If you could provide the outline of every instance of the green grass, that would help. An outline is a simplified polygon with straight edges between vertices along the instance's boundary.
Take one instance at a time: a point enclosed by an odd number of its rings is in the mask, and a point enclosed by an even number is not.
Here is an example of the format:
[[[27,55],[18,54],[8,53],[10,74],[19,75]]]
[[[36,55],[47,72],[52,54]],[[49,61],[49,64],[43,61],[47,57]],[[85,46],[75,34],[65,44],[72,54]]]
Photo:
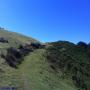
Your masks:
[[[45,52],[46,51],[42,49],[38,49],[40,50],[37,50],[31,53],[27,56],[25,57],[23,62],[22,63],[19,67],[18,69],[15,69],[9,66],[5,61],[5,60],[0,57],[0,87],[17,87],[18,89],[19,90],[77,90],[74,86],[71,79],[70,78],[66,79],[64,78],[63,80],[62,76],[63,76],[61,72],[59,71],[61,70],[57,70],[60,72],[57,72],[52,69],[51,68],[49,64],[44,56]],[[0,37],[4,37],[4,38],[8,39],[9,43],[0,43],[0,53],[2,53],[6,54],[6,49],[12,46],[16,47],[20,44],[28,43],[32,42],[36,42],[36,40],[32,38],[27,37],[19,34],[7,31],[6,31],[3,29],[1,29],[0,32]]]
[[[19,44],[25,44],[25,43],[36,42],[38,41],[30,37],[28,37],[14,32],[10,32],[3,29],[0,29],[0,37],[2,37],[6,39],[9,41],[9,44],[8,44],[9,46],[14,46],[14,47],[17,47]],[[5,42],[4,45],[6,45]],[[0,46],[2,46],[0,45]],[[0,43],[1,44],[1,43]]]
[[[67,78],[69,79],[62,79],[61,76],[62,78],[62,74],[63,73],[59,72],[58,73],[51,69],[49,64],[46,60],[44,56],[44,54],[45,50],[41,49],[42,50],[37,50],[32,53],[26,57],[25,58],[25,59],[21,65],[20,65],[18,69],[13,69],[8,66],[6,64],[6,66],[4,65],[2,66],[6,68],[2,76],[2,78],[0,78],[0,87],[5,86],[13,86],[18,87],[19,90],[27,90],[25,89],[30,90],[76,90],[76,89],[73,84],[71,79]],[[7,66],[7,68],[5,67]]]

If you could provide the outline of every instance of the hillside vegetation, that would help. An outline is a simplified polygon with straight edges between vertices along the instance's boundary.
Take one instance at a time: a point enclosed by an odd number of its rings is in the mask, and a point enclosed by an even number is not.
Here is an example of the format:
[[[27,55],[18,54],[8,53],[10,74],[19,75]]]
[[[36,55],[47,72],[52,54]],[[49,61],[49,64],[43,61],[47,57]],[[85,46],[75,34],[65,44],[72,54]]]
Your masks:
[[[60,72],[61,70],[63,74],[63,77],[67,77],[67,76],[71,78],[73,81],[73,82],[77,88],[79,90],[90,90],[90,44],[87,44],[83,42],[80,42],[76,45],[72,43],[65,41],[60,41],[56,42],[50,43],[51,47],[50,45],[47,49],[46,55],[47,53],[47,58],[49,62],[50,64],[51,62],[51,68],[52,68],[57,71],[59,68]]]
[[[87,44],[83,42],[78,42],[80,43],[76,44],[66,41],[48,42],[50,43],[43,44],[36,40],[32,38],[27,37],[19,34],[7,31],[2,28],[0,28],[0,87],[14,87],[18,89],[16,90],[90,90],[90,44]]]
[[[8,86],[13,87],[13,86],[18,88],[18,90],[76,90],[76,89],[70,78],[66,79],[61,78],[62,73],[60,72],[57,73],[52,69],[44,56],[45,52],[46,51],[42,49],[38,49],[40,50],[37,50],[33,52],[27,56],[26,55],[25,59],[21,65],[20,64],[18,69],[14,69],[9,67],[7,68],[7,72],[5,73],[4,74],[1,79],[2,81],[1,83],[0,81],[0,86]]]
[[[0,48],[2,45],[2,49],[4,44],[4,47],[6,44],[6,47],[8,47],[11,46],[9,47],[13,46],[15,46],[13,47],[20,45],[18,44],[23,44],[33,42],[37,42],[37,40],[33,39],[33,38],[22,35],[14,32],[10,32],[4,29],[5,28],[0,28],[0,38],[2,38],[8,41],[9,42],[5,44],[6,43],[2,44],[4,43],[0,43]]]

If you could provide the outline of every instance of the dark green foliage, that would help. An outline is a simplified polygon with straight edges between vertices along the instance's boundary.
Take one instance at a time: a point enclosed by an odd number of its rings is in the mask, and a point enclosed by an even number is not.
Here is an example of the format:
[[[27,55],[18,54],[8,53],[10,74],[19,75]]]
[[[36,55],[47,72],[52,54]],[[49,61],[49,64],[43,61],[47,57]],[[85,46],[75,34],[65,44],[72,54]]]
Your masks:
[[[4,39],[6,38],[0,37],[0,42],[3,43],[8,43],[8,40]]]
[[[64,74],[65,74],[71,77],[75,85],[77,86],[78,90],[90,90],[90,55],[89,57],[90,53],[90,46],[83,42],[80,42],[76,45],[72,43],[65,41],[57,41],[59,42],[54,42],[50,44],[51,45],[47,48],[46,52],[48,61],[50,62],[52,66],[51,68],[53,67],[55,69],[59,68],[63,73]]]
[[[14,48],[9,48],[7,51],[7,55],[5,57],[7,63],[11,66],[15,68],[17,68],[17,65],[21,63],[22,59],[23,61],[22,55],[18,49]]]
[[[41,43],[37,42],[33,42],[35,43],[31,43],[31,46],[35,49],[44,48],[43,44],[42,46]]]
[[[29,45],[23,45],[25,46],[21,45],[20,44],[19,48],[21,55],[25,56],[26,55],[30,52],[34,51],[33,50],[33,48]]]
[[[15,68],[17,68],[18,65],[21,64],[22,60],[23,61],[24,56],[28,55],[32,50],[30,50],[32,49],[27,46],[21,47],[21,44],[20,47],[18,49],[13,47],[12,47],[8,49],[7,50],[7,55],[5,57],[6,60],[9,65]]]
[[[37,49],[41,48],[42,45],[37,43],[37,45],[35,42],[34,44],[26,45],[28,44],[24,45],[20,45],[19,48],[11,47],[8,49],[7,50],[7,55],[6,56],[2,54],[2,56],[1,54],[2,58],[5,58],[7,63],[11,66],[15,68],[17,68],[18,65],[21,64],[22,60],[23,61],[24,56],[28,55],[31,51],[32,52]]]

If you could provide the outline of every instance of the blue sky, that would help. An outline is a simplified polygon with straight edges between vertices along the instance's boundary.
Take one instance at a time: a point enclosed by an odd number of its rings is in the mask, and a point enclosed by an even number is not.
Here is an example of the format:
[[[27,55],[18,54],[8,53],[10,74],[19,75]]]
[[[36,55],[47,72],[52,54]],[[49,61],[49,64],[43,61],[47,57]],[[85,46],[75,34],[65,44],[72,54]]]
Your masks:
[[[68,40],[74,42],[82,41],[89,42],[90,40],[90,4],[89,0],[0,0],[0,26],[12,31],[21,33],[26,35],[31,36],[39,40],[44,42],[62,40]]]

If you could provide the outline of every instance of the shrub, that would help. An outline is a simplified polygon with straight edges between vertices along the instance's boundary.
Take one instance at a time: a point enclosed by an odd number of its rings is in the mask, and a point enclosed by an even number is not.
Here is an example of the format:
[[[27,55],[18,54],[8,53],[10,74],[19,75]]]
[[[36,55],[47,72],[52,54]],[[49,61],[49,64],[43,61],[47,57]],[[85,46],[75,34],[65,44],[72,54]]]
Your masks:
[[[50,68],[54,67],[56,69],[60,68],[58,69],[62,70],[62,73],[65,74],[69,75],[69,77],[71,77],[74,82],[74,83],[79,89],[80,90],[90,90],[90,55],[89,57],[90,53],[90,46],[83,42],[80,42],[76,45],[72,43],[68,42],[64,41],[66,42],[58,41],[60,42],[54,42],[49,44],[51,45],[47,48],[46,53],[47,59],[51,65],[54,65]],[[88,55],[87,52],[87,50],[88,51]],[[88,47],[88,50],[87,49]]]

